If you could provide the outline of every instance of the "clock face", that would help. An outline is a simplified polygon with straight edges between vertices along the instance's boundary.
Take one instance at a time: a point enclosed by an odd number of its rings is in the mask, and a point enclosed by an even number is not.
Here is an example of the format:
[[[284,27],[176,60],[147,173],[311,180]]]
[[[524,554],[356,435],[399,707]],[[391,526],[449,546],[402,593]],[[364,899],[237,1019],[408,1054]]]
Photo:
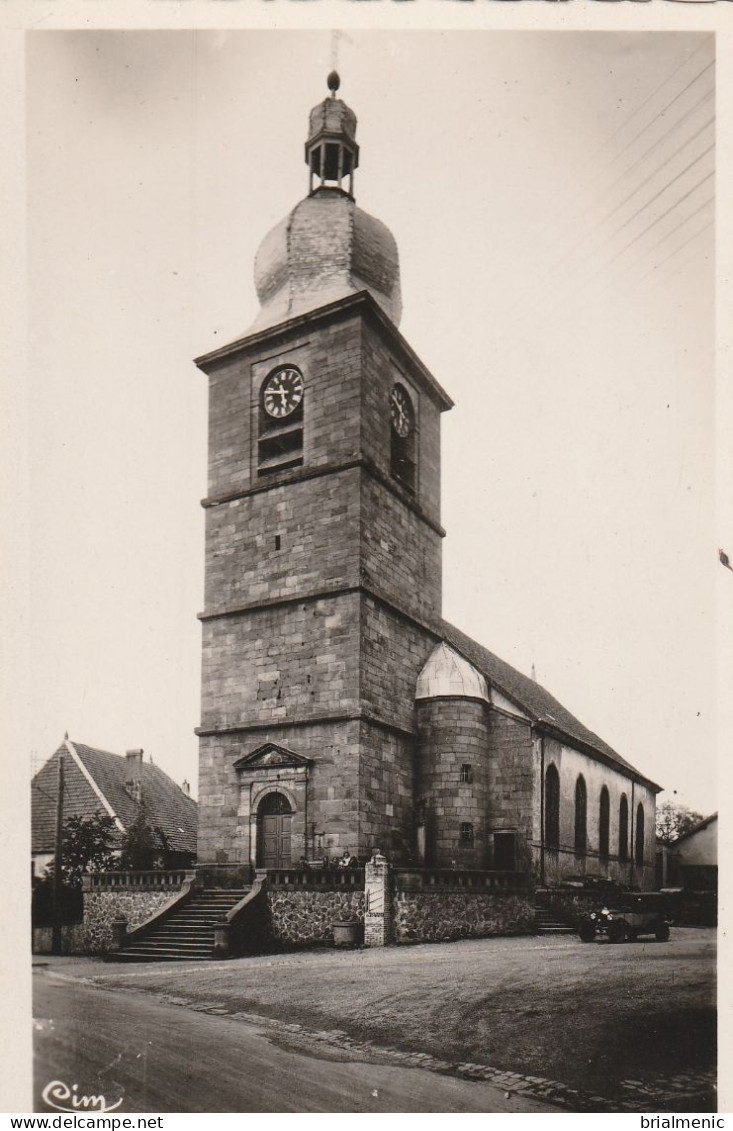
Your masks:
[[[408,436],[413,426],[413,411],[409,396],[401,385],[397,384],[393,387],[390,397],[391,418],[392,424],[397,434],[403,438]]]
[[[297,369],[290,367],[286,367],[276,371],[266,381],[263,392],[263,404],[266,413],[273,418],[280,419],[289,416],[301,403],[303,399],[303,377]]]

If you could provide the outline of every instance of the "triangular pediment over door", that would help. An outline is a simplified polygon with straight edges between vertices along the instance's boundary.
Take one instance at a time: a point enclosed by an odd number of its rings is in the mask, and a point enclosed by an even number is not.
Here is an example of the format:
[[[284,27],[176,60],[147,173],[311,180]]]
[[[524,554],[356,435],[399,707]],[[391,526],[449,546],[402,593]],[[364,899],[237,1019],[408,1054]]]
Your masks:
[[[301,769],[306,769],[313,761],[275,743],[265,743],[249,754],[241,758],[234,763],[234,767],[237,772],[243,772],[271,768],[280,768],[289,767]]]

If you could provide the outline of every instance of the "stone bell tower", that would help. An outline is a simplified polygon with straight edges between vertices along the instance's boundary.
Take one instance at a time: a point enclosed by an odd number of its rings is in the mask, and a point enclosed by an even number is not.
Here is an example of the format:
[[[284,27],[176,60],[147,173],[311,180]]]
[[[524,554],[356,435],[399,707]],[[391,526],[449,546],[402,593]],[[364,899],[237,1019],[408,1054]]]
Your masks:
[[[329,77],[330,95],[311,112],[305,152],[310,192],[262,241],[254,268],[261,313],[243,337],[196,360],[209,379],[209,482],[206,509],[206,576],[203,633],[199,860],[283,867],[314,856],[367,853],[376,845],[407,861],[414,849],[415,681],[436,640],[429,628],[441,614],[439,415],[452,403],[397,330],[401,311],[398,251],[389,229],[355,205],[354,176],[360,160],[354,113],[337,96],[339,76]]]

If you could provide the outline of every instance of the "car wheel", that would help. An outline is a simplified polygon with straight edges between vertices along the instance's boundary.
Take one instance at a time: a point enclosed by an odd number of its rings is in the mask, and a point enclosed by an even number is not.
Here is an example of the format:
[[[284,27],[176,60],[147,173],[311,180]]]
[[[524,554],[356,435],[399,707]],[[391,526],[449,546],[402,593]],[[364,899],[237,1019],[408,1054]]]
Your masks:
[[[626,934],[627,941],[632,942],[637,941],[637,933],[629,928]]]
[[[656,941],[661,942],[668,941],[670,936],[670,930],[668,924],[663,924],[656,929],[655,936]]]
[[[595,927],[589,923],[582,923],[579,928],[579,934],[580,940],[584,943],[589,943],[593,941],[595,937]]]
[[[614,944],[623,942],[626,938],[627,932],[625,924],[618,922],[612,924],[608,932],[609,941]]]

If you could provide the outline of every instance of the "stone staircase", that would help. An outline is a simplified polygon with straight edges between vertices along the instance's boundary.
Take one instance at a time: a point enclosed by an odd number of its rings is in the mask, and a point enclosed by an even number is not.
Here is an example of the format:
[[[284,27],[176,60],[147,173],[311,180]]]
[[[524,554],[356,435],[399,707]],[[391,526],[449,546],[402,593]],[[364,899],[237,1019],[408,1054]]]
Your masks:
[[[213,889],[196,890],[184,905],[176,908],[162,921],[154,925],[138,940],[133,940],[114,956],[117,960],[130,962],[187,960],[198,961],[213,959],[214,929],[217,921],[243,898],[250,888],[234,889]]]
[[[534,908],[535,919],[537,934],[544,935],[550,934],[559,935],[563,934],[570,935],[575,934],[575,928],[569,925],[557,916],[555,912],[536,904]]]

